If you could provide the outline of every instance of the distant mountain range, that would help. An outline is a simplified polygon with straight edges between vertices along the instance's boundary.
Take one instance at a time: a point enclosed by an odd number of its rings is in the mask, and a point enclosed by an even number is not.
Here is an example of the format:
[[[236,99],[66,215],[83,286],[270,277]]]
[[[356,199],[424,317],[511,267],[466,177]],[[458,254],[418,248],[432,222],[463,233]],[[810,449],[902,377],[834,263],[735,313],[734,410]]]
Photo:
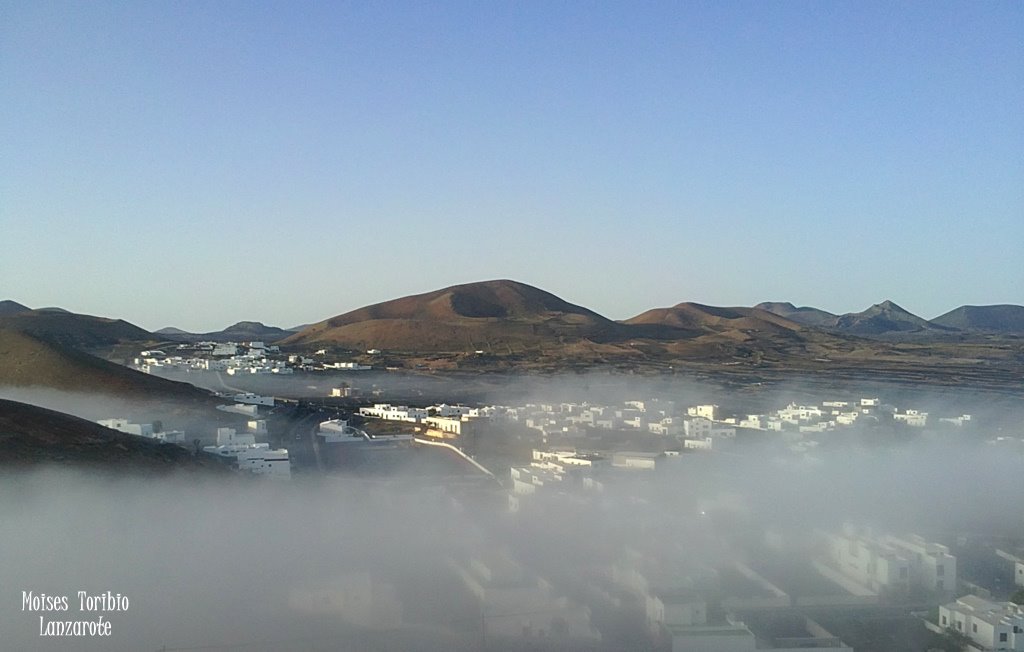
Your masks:
[[[402,352],[500,352],[504,354],[562,350],[600,358],[605,353],[630,353],[640,342],[648,342],[673,355],[702,357],[709,351],[721,356],[774,351],[780,355],[828,355],[829,348],[842,347],[847,336],[885,340],[978,335],[1024,335],[1024,307],[1015,305],[963,306],[930,321],[917,316],[886,300],[861,312],[837,315],[812,307],[797,307],[787,302],[765,302],[753,307],[717,307],[688,302],[652,309],[626,320],[615,321],[535,287],[508,279],[463,284],[374,304],[333,317],[294,332],[253,321],[242,321],[221,331],[197,334],[170,327],[151,333],[124,321],[76,314],[58,309],[32,310],[14,301],[0,301],[0,330],[28,334],[37,340],[67,349],[86,349],[155,341],[240,341],[261,340],[301,348],[328,345],[350,350],[379,349]]]
[[[829,335],[836,337],[932,336],[958,333],[961,329],[1009,334],[1024,333],[1024,319],[1005,306],[976,307],[969,327],[922,319],[888,300],[860,312],[837,315],[812,307],[796,307],[792,303],[768,302],[752,307],[716,307],[686,302],[667,308],[652,309],[627,320],[613,321],[537,288],[507,279],[459,285],[368,306],[316,323],[282,341],[285,345],[333,344],[353,349],[377,348],[404,351],[444,351],[544,346],[579,339],[603,344],[620,343],[636,338],[659,340],[687,340],[730,333],[733,340],[749,339],[759,334],[796,340]],[[1000,317],[983,317],[997,311]]]
[[[1012,305],[972,306],[963,306],[930,321],[913,314],[891,301],[886,300],[861,312],[836,315],[815,308],[803,307],[798,308],[789,303],[767,302],[756,306],[806,325],[864,337],[914,334],[923,336],[949,334],[960,332],[977,332],[1011,334],[1024,334],[1024,307]]]
[[[809,326],[828,327],[834,324],[838,316],[826,311],[811,307],[797,307],[787,302],[762,302],[755,307],[787,318],[798,323]]]
[[[239,341],[254,341],[275,342],[293,334],[294,332],[253,321],[241,321],[220,331],[196,334],[172,327],[163,328],[153,333],[172,341],[187,342],[212,341],[216,342]]]

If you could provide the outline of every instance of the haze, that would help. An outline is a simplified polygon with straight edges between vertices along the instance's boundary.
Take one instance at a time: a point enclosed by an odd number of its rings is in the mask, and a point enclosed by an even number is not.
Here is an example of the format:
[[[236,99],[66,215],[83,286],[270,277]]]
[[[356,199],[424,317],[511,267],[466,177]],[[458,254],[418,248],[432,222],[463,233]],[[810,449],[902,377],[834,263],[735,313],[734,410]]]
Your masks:
[[[387,479],[302,475],[287,484],[236,478],[196,483],[195,478],[113,479],[51,469],[0,477],[0,520],[7,552],[0,567],[0,628],[10,649],[68,650],[68,642],[39,639],[35,614],[21,610],[21,590],[52,594],[112,591],[130,596],[130,611],[105,614],[114,626],[113,638],[75,640],[74,650],[195,649],[297,650],[480,650],[479,614],[461,597],[455,567],[507,557],[554,583],[556,593],[581,601],[613,567],[628,567],[631,551],[673,573],[690,573],[812,554],[818,549],[809,536],[816,529],[835,530],[848,521],[898,533],[919,533],[939,539],[1013,540],[1024,528],[1018,506],[1022,448],[1007,451],[984,443],[1008,421],[1020,430],[1020,399],[963,392],[955,406],[946,395],[888,387],[893,397],[932,409],[970,409],[985,426],[965,434],[947,430],[908,440],[861,440],[834,432],[835,444],[807,454],[793,454],[783,441],[771,438],[706,454],[687,454],[657,473],[608,478],[603,496],[590,500],[540,493],[514,515],[500,502],[487,502],[427,477],[398,475]],[[597,402],[649,396],[687,403],[713,399],[724,405],[769,404],[820,392],[822,388],[789,384],[742,397],[709,385],[663,379],[639,380],[597,375],[538,379],[509,377],[482,399],[514,398],[514,402],[592,399]],[[4,397],[55,406],[91,416],[125,408],[103,396],[5,389]],[[320,596],[349,594],[364,583],[371,587],[377,610],[398,609],[402,624],[387,627],[350,606],[309,606]],[[592,608],[591,617],[609,651],[635,631]],[[520,649],[494,632],[503,614],[491,611],[489,650]],[[283,394],[289,381],[297,395],[308,381],[274,379]],[[407,392],[406,380],[391,386],[379,378],[388,392]],[[535,626],[548,622],[534,613]]]

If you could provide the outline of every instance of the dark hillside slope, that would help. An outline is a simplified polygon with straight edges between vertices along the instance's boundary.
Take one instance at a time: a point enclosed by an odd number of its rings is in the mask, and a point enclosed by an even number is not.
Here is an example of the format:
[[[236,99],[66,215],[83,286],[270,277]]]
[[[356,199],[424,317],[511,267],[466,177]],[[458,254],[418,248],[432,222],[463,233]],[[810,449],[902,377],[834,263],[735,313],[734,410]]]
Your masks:
[[[73,416],[22,403],[0,399],[0,469],[9,471],[44,464],[77,467],[121,473],[147,475],[180,471],[195,471],[224,474],[225,468],[216,461],[194,456],[191,452],[181,447],[118,432]]]

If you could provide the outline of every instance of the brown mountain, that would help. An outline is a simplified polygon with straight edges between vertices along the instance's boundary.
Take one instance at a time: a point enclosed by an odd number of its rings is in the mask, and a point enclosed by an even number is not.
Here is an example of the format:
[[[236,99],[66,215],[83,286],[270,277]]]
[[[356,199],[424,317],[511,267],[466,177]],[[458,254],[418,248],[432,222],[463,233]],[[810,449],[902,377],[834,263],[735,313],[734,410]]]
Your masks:
[[[587,340],[595,342],[617,341],[630,336],[631,329],[587,309],[567,302],[552,294],[525,284],[508,280],[496,280],[454,286],[431,292],[371,305],[315,324],[282,341],[293,345],[334,344],[356,349],[375,348],[396,351],[468,351],[501,347],[521,349],[550,344]]]
[[[214,461],[194,456],[184,448],[118,432],[73,416],[22,403],[0,399],[0,469],[9,470],[43,464],[53,464],[136,474],[178,471],[193,471],[224,472],[224,467]]]
[[[192,401],[205,400],[209,394],[189,384],[176,382],[139,372],[94,356],[73,348],[20,331],[0,328],[0,386],[41,387],[70,391],[85,392],[159,401],[172,399]]]
[[[0,317],[0,329],[19,331],[60,345],[81,348],[91,348],[108,346],[127,341],[150,341],[155,339],[151,333],[125,321],[52,310],[32,310]]]
[[[660,328],[663,336],[672,337],[707,334],[711,332],[738,331],[764,331],[774,333],[794,332],[804,329],[803,325],[770,312],[756,308],[736,307],[718,307],[689,302],[684,302],[668,308],[661,308],[649,310],[623,322],[630,325]]]
[[[757,308],[739,307],[720,307],[684,302],[671,307],[650,310],[623,322],[638,331],[636,336],[652,340],[651,345],[660,349],[662,357],[677,360],[707,360],[764,362],[801,359],[810,360],[829,357],[832,353],[852,349],[849,341],[840,335],[809,327],[771,312]]]

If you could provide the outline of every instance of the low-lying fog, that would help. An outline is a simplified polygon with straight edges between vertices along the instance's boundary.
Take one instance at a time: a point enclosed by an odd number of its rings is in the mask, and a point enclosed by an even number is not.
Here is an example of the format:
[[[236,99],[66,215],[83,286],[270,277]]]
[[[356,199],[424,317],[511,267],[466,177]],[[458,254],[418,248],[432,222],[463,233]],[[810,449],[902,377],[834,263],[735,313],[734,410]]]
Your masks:
[[[474,560],[493,570],[510,560],[552,584],[550,592],[589,609],[591,623],[604,639],[590,649],[617,649],[629,635],[618,633],[593,590],[616,564],[636,563],[693,575],[738,561],[755,562],[759,552],[811,554],[813,529],[835,530],[848,521],[897,534],[917,533],[949,545],[963,537],[984,536],[1010,540],[1024,538],[1024,455],[1021,448],[987,444],[986,422],[1005,434],[1024,437],[1018,412],[983,413],[969,399],[957,404],[946,391],[931,401],[917,394],[915,408],[976,413],[977,426],[963,432],[949,427],[899,439],[853,436],[797,454],[776,436],[742,440],[710,453],[685,453],[653,472],[618,472],[603,478],[603,493],[541,492],[510,513],[507,489],[487,486],[450,487],[442,480],[301,476],[288,483],[246,478],[197,482],[192,478],[101,480],[72,471],[51,469],[0,476],[0,528],[4,540],[0,574],[0,626],[5,650],[152,650],[169,649],[318,650],[476,650],[501,617],[550,624],[543,612],[482,613],[464,579]],[[516,401],[504,400],[493,386],[488,400],[499,403],[558,400],[589,390],[602,393],[594,402],[676,394],[682,406],[708,399],[730,409],[730,397],[689,384],[676,390],[662,383],[612,385],[606,377],[516,387]],[[120,416],[94,396],[73,403],[55,393],[3,392],[5,396],[91,417]],[[39,620],[95,620],[101,615],[112,624],[110,638],[41,638]],[[80,612],[77,591],[128,595],[127,611]],[[25,592],[68,597],[66,613],[24,609]],[[778,388],[758,399],[782,408],[798,390]],[[984,407],[1016,405],[1015,397],[995,397]],[[490,637],[487,649],[505,649],[499,636]],[[843,439],[843,430],[818,436]]]

